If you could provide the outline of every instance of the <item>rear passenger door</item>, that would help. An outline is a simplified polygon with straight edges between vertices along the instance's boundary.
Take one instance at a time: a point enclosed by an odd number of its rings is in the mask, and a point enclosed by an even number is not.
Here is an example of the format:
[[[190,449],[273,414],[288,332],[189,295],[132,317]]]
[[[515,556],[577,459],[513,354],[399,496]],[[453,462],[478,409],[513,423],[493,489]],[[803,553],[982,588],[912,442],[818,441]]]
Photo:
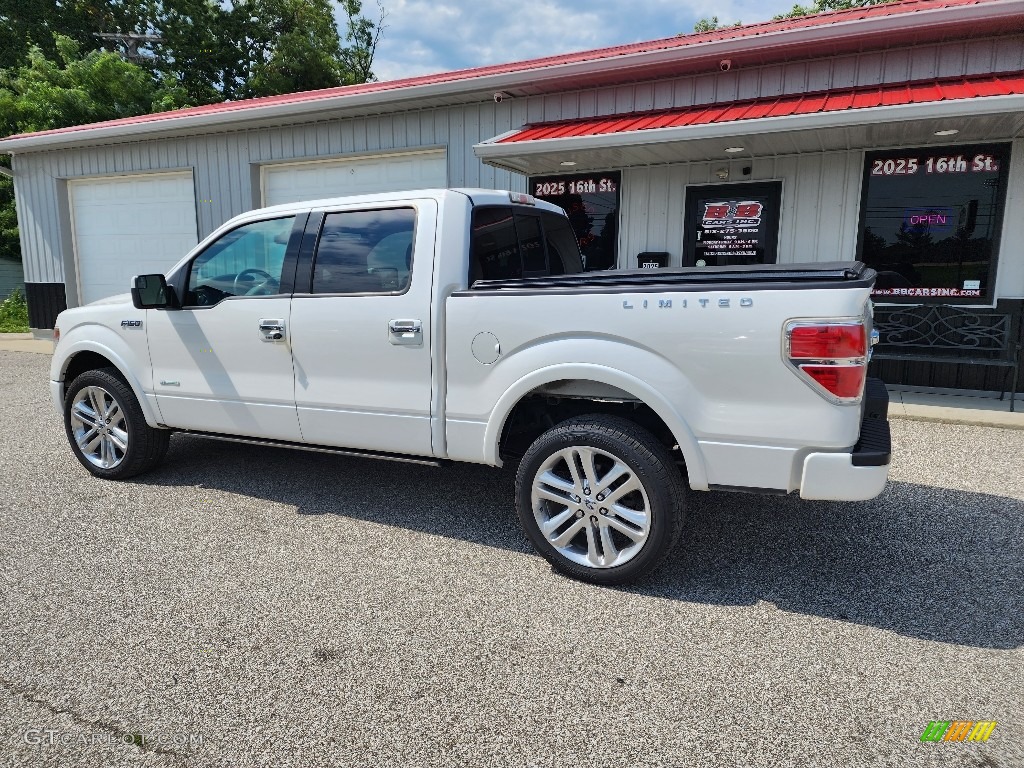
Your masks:
[[[436,200],[419,200],[376,207],[324,210],[312,213],[300,254],[291,312],[291,331],[297,413],[305,443],[425,456],[434,455],[431,440],[431,299],[437,207]]]

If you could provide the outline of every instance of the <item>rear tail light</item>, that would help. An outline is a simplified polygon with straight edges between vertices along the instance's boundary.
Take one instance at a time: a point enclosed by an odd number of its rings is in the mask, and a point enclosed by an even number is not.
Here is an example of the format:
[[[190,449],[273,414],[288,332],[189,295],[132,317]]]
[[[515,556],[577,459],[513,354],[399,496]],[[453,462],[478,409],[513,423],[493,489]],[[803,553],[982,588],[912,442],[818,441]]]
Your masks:
[[[790,334],[790,359],[845,359],[865,356],[867,348],[864,324],[844,325],[813,324],[815,325],[793,325]]]
[[[863,320],[837,321],[800,321],[788,322],[785,329],[785,354],[787,362],[795,372],[824,397],[833,402],[845,404],[859,402],[864,390],[868,356],[868,333]]]

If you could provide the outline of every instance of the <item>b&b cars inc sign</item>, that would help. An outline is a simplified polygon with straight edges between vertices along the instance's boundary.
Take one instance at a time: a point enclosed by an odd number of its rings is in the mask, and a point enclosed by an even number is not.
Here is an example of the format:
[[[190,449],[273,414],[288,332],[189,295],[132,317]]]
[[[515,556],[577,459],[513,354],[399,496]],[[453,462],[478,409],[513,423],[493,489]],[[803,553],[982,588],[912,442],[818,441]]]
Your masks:
[[[697,230],[696,249],[697,266],[757,263],[763,261],[764,247],[763,217],[765,205],[761,200],[716,200],[702,200],[701,220]]]

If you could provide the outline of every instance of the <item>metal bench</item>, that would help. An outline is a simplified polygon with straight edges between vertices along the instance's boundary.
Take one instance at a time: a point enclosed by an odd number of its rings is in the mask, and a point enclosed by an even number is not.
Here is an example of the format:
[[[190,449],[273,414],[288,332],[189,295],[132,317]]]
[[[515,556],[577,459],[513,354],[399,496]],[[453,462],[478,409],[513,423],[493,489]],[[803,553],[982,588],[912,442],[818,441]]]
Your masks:
[[[1000,399],[1004,399],[1007,390],[1006,383],[1012,376],[1010,410],[1014,412],[1021,350],[1019,317],[1015,314],[995,310],[969,309],[945,305],[876,305],[874,309],[874,326],[880,337],[872,352],[872,360],[897,360],[943,364],[1006,367]]]

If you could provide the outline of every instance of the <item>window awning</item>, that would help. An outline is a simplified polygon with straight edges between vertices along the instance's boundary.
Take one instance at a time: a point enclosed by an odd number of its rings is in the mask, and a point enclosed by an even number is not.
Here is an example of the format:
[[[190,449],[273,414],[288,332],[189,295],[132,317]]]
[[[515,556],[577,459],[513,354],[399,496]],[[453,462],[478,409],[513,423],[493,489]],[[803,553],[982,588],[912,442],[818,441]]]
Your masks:
[[[724,103],[695,105],[681,108],[531,124],[474,146],[477,155],[486,162],[526,173],[565,171],[562,163],[574,163],[579,169],[722,158],[722,148],[739,143],[730,139],[742,137],[745,154],[781,154],[884,145],[878,126],[912,121],[921,125],[920,136],[903,136],[901,141],[934,142],[934,129],[953,127],[965,134],[956,140],[987,140],[1020,136],[1024,131],[1024,72],[1016,72],[917,81],[758,98]],[[809,131],[814,135],[802,138],[792,134]]]

